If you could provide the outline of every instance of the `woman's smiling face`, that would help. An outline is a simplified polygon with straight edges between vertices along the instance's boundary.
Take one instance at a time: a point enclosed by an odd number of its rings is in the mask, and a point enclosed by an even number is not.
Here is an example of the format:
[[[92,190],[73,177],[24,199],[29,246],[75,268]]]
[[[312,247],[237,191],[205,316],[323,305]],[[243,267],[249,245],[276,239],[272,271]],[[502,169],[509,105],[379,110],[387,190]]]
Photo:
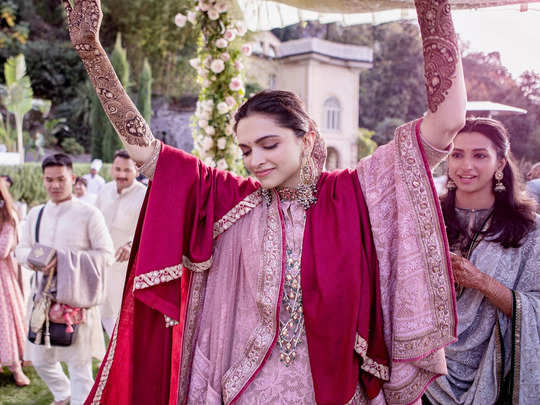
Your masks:
[[[480,132],[462,132],[456,136],[454,143],[454,147],[448,159],[448,170],[449,176],[456,184],[458,191],[468,193],[493,193],[493,178],[496,170],[504,168],[505,160],[497,157],[495,146],[491,140]]]
[[[301,163],[304,150],[310,151],[310,133],[302,137],[298,137],[293,130],[279,126],[271,116],[257,113],[243,118],[238,122],[236,134],[239,146],[242,150],[244,163],[247,170],[255,176],[264,188],[272,188],[277,186],[292,187],[298,186]]]

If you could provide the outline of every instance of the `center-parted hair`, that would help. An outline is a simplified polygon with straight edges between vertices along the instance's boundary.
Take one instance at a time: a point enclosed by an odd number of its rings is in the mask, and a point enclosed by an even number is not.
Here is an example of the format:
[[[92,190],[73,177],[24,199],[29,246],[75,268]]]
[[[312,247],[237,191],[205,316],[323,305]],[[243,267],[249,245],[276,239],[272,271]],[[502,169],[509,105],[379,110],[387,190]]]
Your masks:
[[[503,177],[502,182],[507,190],[503,192],[494,192],[495,198],[494,211],[491,224],[484,236],[490,240],[500,243],[504,247],[519,247],[524,236],[534,229],[536,218],[534,202],[523,193],[524,187],[519,175],[519,171],[510,151],[510,144],[508,132],[501,122],[490,118],[482,117],[467,117],[465,125],[459,132],[478,132],[490,139],[495,148],[498,160],[505,158],[507,162],[503,170]],[[441,198],[441,205],[446,224],[447,232],[450,244],[456,241],[460,234],[466,231],[459,228],[455,212],[455,200],[456,190],[449,190],[447,195]],[[491,187],[495,186],[496,180],[494,179]]]

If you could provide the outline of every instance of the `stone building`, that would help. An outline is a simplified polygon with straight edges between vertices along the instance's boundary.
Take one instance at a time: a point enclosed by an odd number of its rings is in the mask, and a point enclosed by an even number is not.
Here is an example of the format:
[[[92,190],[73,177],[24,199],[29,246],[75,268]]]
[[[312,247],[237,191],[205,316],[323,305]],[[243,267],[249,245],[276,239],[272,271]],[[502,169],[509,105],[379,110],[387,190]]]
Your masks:
[[[260,34],[252,45],[253,53],[248,70],[251,74],[247,81],[254,81],[266,88],[289,90],[300,96],[304,102],[309,113],[319,125],[319,129],[326,142],[328,150],[327,169],[353,167],[357,161],[357,152],[356,141],[358,133],[359,77],[362,70],[371,68],[373,60],[372,48],[336,43],[316,38],[305,38],[282,43],[268,31]]]

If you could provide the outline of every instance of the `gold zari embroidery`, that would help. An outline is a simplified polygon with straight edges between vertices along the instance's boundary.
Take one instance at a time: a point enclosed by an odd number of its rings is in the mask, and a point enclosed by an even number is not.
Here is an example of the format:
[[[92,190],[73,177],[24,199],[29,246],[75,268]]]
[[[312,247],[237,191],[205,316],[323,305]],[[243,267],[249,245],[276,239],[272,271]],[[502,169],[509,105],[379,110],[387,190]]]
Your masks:
[[[361,369],[375,376],[376,377],[385,381],[389,381],[390,375],[389,367],[378,363],[369,357],[367,355],[368,344],[367,341],[357,334],[355,342],[355,350],[360,356],[363,360],[361,367]]]
[[[180,278],[182,274],[182,265],[175,265],[161,270],[157,270],[146,273],[140,275],[135,277],[133,291],[138,290],[154,286],[161,283],[169,282],[176,279]]]

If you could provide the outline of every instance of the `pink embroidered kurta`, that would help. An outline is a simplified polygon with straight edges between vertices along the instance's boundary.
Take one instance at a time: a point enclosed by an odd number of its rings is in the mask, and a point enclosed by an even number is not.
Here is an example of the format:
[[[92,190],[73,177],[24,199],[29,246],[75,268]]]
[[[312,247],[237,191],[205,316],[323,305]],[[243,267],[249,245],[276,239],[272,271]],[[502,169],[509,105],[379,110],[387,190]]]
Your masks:
[[[136,238],[119,323],[88,403],[129,403],[135,400],[174,404],[262,403],[273,397],[278,402],[336,404],[376,397],[374,403],[406,404],[416,402],[432,379],[446,372],[443,347],[455,339],[455,308],[447,247],[438,201],[429,172],[428,159],[421,146],[418,121],[397,129],[395,140],[358,165],[357,169],[322,174],[318,184],[318,202],[307,210],[304,228],[287,213],[292,205],[280,202],[276,192],[270,205],[263,202],[257,185],[209,168],[193,158],[164,146],[137,231],[141,238]],[[280,305],[283,292],[285,248],[302,233],[302,292],[304,300],[306,340],[298,346],[298,356],[288,372],[278,358],[277,339],[279,320],[285,316]],[[186,173],[181,185],[170,183],[175,173]],[[179,210],[165,209],[167,198],[172,198]],[[291,394],[293,384],[299,389]]]
[[[12,252],[16,244],[16,231],[12,225],[5,223],[0,230],[0,365],[7,366],[14,365],[22,360],[23,356],[23,350],[26,338],[26,329],[24,311],[23,295],[18,282],[17,275],[17,266],[12,256]]]

